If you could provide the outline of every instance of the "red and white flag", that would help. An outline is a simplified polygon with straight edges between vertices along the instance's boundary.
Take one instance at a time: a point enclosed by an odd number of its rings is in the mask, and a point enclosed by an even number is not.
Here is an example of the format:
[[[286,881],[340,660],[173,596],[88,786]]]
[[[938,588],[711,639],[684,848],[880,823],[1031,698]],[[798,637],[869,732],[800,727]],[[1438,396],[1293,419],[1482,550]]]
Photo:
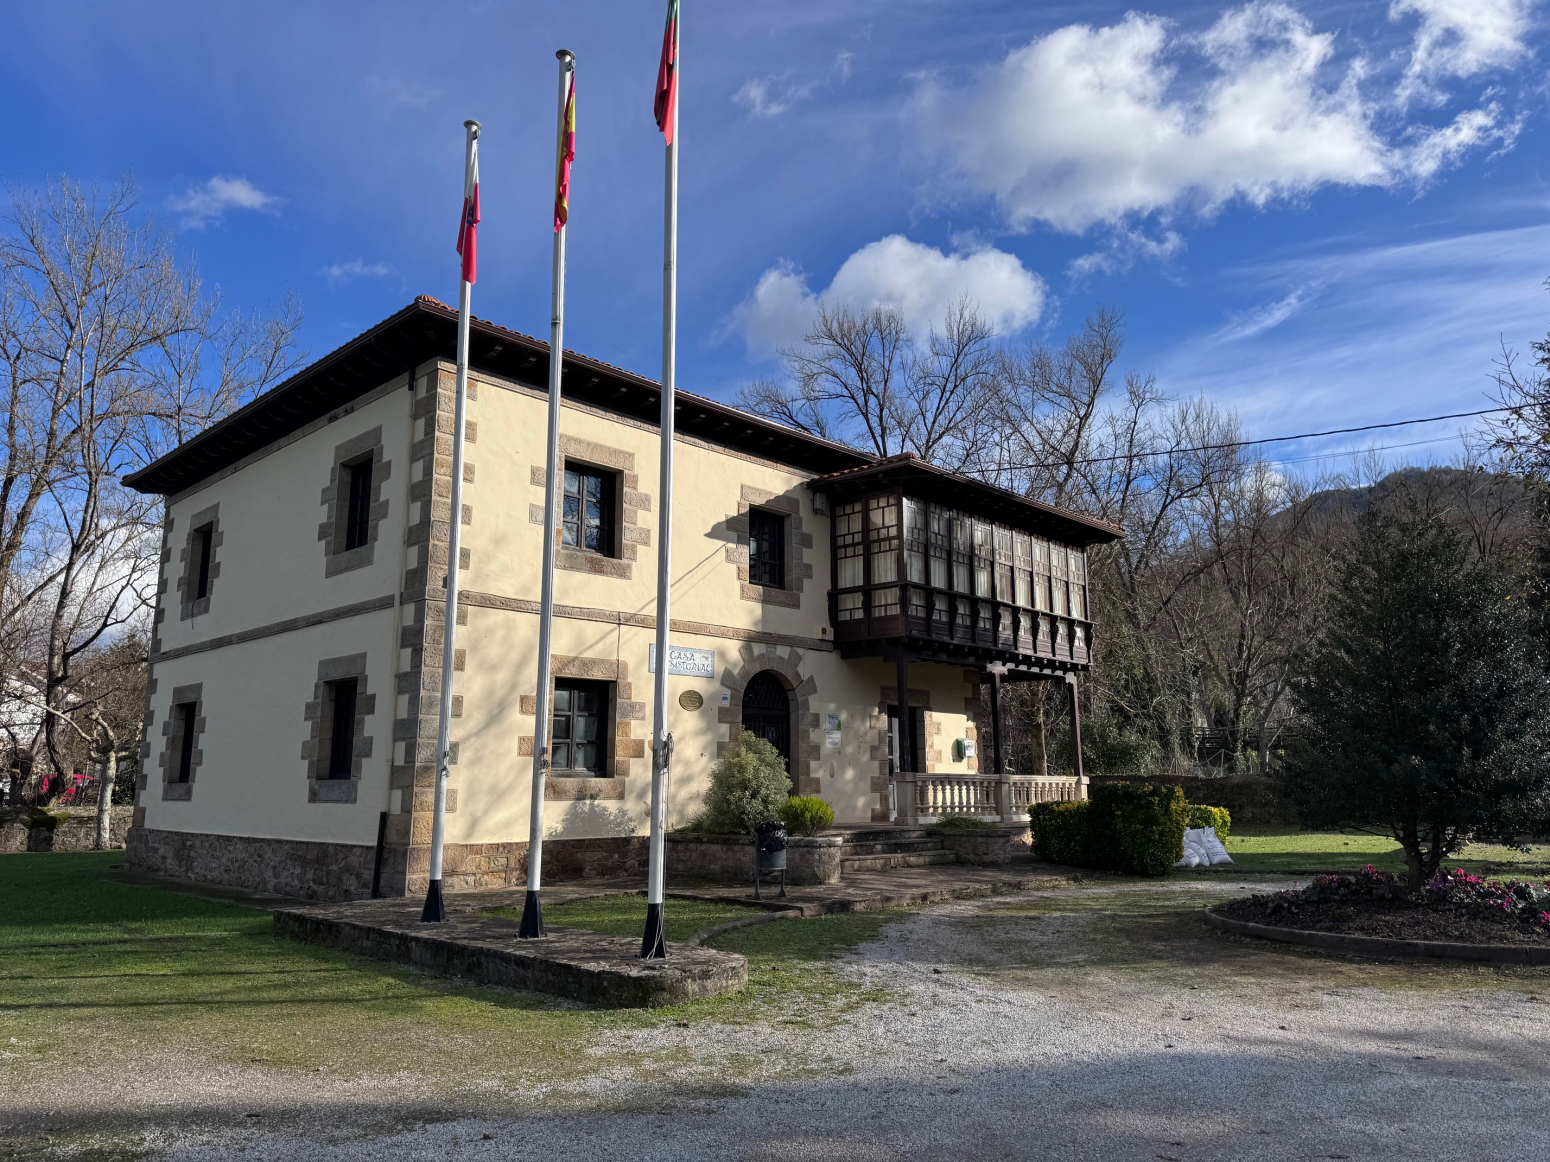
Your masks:
[[[672,145],[676,126],[676,110],[678,83],[679,17],[679,0],[669,0],[654,101],[654,116],[659,129],[663,133],[667,145]]]
[[[478,141],[476,136],[471,145],[468,164],[465,174],[465,193],[456,249],[462,260],[461,279],[471,284],[476,282],[477,254],[477,226],[480,220],[478,161]]]

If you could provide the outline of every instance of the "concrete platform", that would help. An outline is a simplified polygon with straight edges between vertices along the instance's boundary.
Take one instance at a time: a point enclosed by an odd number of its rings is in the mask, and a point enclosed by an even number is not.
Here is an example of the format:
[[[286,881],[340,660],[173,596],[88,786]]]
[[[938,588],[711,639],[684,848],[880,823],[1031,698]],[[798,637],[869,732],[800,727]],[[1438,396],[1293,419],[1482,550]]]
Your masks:
[[[446,922],[428,925],[419,920],[422,902],[396,899],[276,908],[273,915],[276,934],[381,960],[403,963],[484,984],[543,992],[605,1007],[656,1007],[735,992],[747,985],[747,962],[741,955],[691,946],[674,946],[668,960],[640,960],[640,938],[610,936],[574,929],[549,929],[550,934],[537,940],[519,940],[517,922],[478,913],[493,904],[483,892],[448,897]]]

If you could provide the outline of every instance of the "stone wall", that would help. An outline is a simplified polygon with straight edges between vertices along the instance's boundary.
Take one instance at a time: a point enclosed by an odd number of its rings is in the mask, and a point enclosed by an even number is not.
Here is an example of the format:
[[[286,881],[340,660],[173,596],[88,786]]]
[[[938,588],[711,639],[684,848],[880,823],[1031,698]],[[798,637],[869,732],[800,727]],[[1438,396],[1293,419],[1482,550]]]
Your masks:
[[[53,828],[30,826],[27,815],[8,813],[0,820],[0,853],[49,851],[72,852],[95,850],[97,822],[96,807],[80,811],[52,813],[58,821]],[[133,815],[133,807],[126,805],[112,808],[109,848],[124,848]]]
[[[688,833],[668,833],[665,851],[665,872],[670,877],[683,876],[732,882],[752,882],[754,860],[752,836],[719,836]],[[839,836],[789,837],[787,852],[787,881],[796,884],[836,883],[840,880],[843,837]]]
[[[944,827],[934,828],[927,834],[942,841],[944,849],[956,853],[959,863],[981,866],[996,866],[1009,864],[1013,856],[1019,854],[1027,855],[1031,848],[1031,827],[1027,824],[981,829],[959,829]]]
[[[373,846],[154,830],[141,827],[128,831],[128,865],[172,878],[229,885],[296,898],[332,901],[370,897],[376,854]],[[581,879],[645,874],[648,842],[645,836],[549,841],[544,845],[545,885]],[[443,856],[443,886],[448,891],[523,886],[527,873],[527,843],[445,845]],[[382,890],[385,895],[420,895],[427,889],[429,865],[429,848],[409,848],[410,863],[405,877],[405,848],[385,847],[383,857]]]

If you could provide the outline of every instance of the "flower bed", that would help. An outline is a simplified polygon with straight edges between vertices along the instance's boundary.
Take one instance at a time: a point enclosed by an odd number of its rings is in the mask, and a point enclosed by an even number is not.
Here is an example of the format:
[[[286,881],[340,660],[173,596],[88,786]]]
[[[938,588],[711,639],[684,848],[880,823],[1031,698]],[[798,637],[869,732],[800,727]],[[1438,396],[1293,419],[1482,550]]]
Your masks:
[[[1420,893],[1409,893],[1399,879],[1370,865],[1354,875],[1321,875],[1305,887],[1227,902],[1215,910],[1230,919],[1287,928],[1391,939],[1495,945],[1550,945],[1550,884],[1538,886],[1524,882],[1492,883],[1458,869],[1436,875]]]

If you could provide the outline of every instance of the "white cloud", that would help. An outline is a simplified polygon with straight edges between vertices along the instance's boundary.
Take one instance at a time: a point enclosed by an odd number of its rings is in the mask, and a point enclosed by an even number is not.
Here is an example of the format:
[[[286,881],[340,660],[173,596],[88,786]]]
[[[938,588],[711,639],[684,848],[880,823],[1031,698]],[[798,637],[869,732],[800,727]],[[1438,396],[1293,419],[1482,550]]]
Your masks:
[[[1071,280],[1079,283],[1097,274],[1122,274],[1128,272],[1140,258],[1164,263],[1185,249],[1185,241],[1178,232],[1170,230],[1155,239],[1140,231],[1120,228],[1109,232],[1102,249],[1078,257],[1068,264],[1066,273]]]
[[[778,116],[809,97],[821,86],[819,82],[795,82],[787,75],[753,78],[745,82],[733,96],[733,101],[754,117],[771,118]],[[828,85],[837,81],[842,85],[848,82],[852,73],[855,53],[843,50],[836,57],[822,83]]]
[[[368,264],[358,259],[342,263],[335,263],[322,269],[321,273],[332,282],[342,282],[361,277],[388,277],[394,273],[394,269],[389,264],[381,262]]]
[[[1443,78],[1468,78],[1486,70],[1512,64],[1527,53],[1526,37],[1533,0],[1393,0],[1389,10],[1390,19],[1398,21],[1413,14],[1420,20],[1411,55],[1399,93],[1401,101],[1415,95],[1437,98],[1434,84]]]
[[[202,229],[212,221],[219,221],[228,209],[242,209],[277,212],[281,199],[260,191],[245,177],[233,178],[217,175],[202,186],[192,186],[181,195],[169,196],[166,202],[167,208],[181,215],[180,224],[188,229]]]
[[[1297,288],[1280,298],[1235,315],[1212,337],[1218,342],[1232,342],[1251,338],[1278,326],[1300,312],[1317,294],[1317,284]]]
[[[768,118],[777,116],[810,94],[814,86],[810,85],[795,86],[776,78],[750,79],[734,95],[734,102],[743,106],[752,116]]]
[[[1166,216],[1191,208],[1208,215],[1237,198],[1259,207],[1277,199],[1302,197],[1325,185],[1381,186],[1426,179],[1467,149],[1508,137],[1495,106],[1465,112],[1444,130],[1402,127],[1396,140],[1386,139],[1374,125],[1374,104],[1363,94],[1366,61],[1336,62],[1334,34],[1316,32],[1304,16],[1278,0],[1258,0],[1225,13],[1201,36],[1179,35],[1165,19],[1133,12],[1113,26],[1069,25],[1012,52],[963,87],[954,88],[934,77],[922,77],[906,114],[924,150],[970,192],[994,199],[1014,229],[1042,221],[1069,233],[1148,214]],[[1180,72],[1186,60],[1198,69]]]
[[[942,321],[949,307],[967,295],[991,325],[1005,335],[1036,322],[1043,309],[1047,291],[1042,277],[1024,267],[1014,255],[994,249],[963,250],[949,254],[896,234],[864,246],[844,261],[828,287],[814,294],[804,274],[787,262],[771,268],[762,275],[750,296],[732,311],[725,329],[741,334],[751,353],[767,355],[801,340],[821,306],[847,306],[858,309],[887,305],[899,309],[912,333],[923,335]]]

